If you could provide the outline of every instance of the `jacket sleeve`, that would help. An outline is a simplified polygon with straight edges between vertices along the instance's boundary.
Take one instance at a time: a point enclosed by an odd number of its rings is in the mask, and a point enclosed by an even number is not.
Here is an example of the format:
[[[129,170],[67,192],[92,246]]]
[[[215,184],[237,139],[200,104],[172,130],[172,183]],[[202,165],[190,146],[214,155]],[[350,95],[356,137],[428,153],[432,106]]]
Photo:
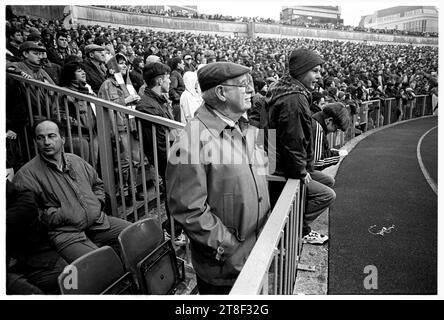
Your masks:
[[[99,178],[97,171],[87,162],[82,159],[87,176],[89,179],[93,193],[96,195],[101,204],[103,210],[105,206],[105,189],[103,181]]]
[[[207,201],[207,172],[204,164],[192,164],[190,153],[176,143],[171,147],[166,173],[167,199],[170,212],[174,219],[182,225],[193,242],[202,252],[219,261],[224,261],[232,255],[241,244],[222,222],[214,212],[214,208],[210,207]],[[178,155],[176,152],[180,147],[180,159],[187,159],[187,164],[179,163],[178,157],[172,157],[173,154]]]
[[[53,199],[49,199],[45,197],[41,187],[36,180],[29,171],[19,170],[15,176],[13,182],[18,192],[25,192],[30,191],[34,194],[35,198],[38,208],[38,216],[40,221],[46,226],[50,228],[54,228],[62,226],[64,223],[63,218],[63,214],[62,209],[59,202]]]
[[[277,139],[282,146],[280,153],[282,167],[286,176],[290,178],[299,179],[304,178],[310,165],[312,160],[311,139],[312,132],[311,123],[311,117],[309,113],[309,108],[307,107],[308,112],[304,112],[303,106],[306,102],[304,96],[299,94],[285,96],[281,102],[281,110],[279,114],[277,134]]]

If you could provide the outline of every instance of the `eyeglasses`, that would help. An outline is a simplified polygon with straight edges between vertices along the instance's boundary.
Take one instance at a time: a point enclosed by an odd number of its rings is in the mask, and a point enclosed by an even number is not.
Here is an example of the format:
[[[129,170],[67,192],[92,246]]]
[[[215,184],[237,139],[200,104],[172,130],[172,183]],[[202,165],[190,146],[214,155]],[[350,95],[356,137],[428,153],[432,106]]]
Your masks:
[[[247,89],[246,88],[250,85],[247,83],[242,83],[240,84],[221,84],[221,85],[225,86],[238,87]]]
[[[189,57],[191,58],[186,58],[183,60],[191,60],[193,58]]]

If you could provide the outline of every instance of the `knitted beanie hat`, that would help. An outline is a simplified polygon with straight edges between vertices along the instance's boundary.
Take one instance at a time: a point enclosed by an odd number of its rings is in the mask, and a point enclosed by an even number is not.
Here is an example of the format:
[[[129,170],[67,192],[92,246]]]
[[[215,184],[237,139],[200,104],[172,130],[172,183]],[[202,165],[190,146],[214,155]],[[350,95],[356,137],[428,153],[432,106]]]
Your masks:
[[[318,54],[311,50],[305,48],[301,48],[293,51],[290,56],[289,61],[289,69],[290,75],[294,78],[304,74],[310,70],[318,65],[322,65],[324,62]]]

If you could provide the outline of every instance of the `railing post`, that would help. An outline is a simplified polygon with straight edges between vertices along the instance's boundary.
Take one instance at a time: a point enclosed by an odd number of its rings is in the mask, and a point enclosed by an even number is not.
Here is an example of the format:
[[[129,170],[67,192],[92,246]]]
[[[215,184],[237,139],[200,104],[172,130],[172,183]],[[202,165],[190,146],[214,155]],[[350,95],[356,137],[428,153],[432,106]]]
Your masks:
[[[115,196],[116,192],[115,188],[114,167],[112,150],[111,139],[111,130],[110,125],[108,119],[108,111],[100,105],[96,103],[97,121],[97,133],[99,145],[100,164],[101,176],[104,183],[106,192],[110,195],[112,214],[114,216],[118,216],[118,207],[117,200]]]
[[[384,101],[384,105],[385,105],[387,111],[386,113],[386,117],[385,124],[387,124],[387,125],[391,123],[391,109],[392,101],[394,100],[388,99]],[[388,104],[387,106],[387,102],[389,102]]]
[[[380,101],[381,100],[377,101],[378,107],[377,106],[376,118],[377,116],[376,123],[376,127],[378,128],[380,125],[380,119],[381,109],[381,105]]]

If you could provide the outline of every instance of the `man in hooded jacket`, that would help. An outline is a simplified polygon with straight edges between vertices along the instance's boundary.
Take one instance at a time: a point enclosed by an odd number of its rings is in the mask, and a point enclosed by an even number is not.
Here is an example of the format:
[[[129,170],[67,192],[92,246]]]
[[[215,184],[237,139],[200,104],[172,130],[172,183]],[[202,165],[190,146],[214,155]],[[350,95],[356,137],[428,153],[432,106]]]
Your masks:
[[[322,244],[328,240],[327,236],[312,230],[309,225],[329,206],[334,202],[336,195],[331,188],[334,184],[334,179],[321,172],[313,170],[314,148],[313,150],[312,121],[310,107],[312,98],[310,90],[314,89],[321,76],[321,66],[324,62],[318,54],[313,51],[303,48],[292,51],[289,60],[289,73],[285,74],[267,93],[268,121],[267,128],[276,130],[276,154],[271,156],[276,158],[276,175],[282,175],[287,178],[300,179],[306,186],[306,203],[303,222],[303,243]],[[273,183],[269,186],[273,200],[276,200],[284,186]],[[270,153],[273,148],[269,148]]]

